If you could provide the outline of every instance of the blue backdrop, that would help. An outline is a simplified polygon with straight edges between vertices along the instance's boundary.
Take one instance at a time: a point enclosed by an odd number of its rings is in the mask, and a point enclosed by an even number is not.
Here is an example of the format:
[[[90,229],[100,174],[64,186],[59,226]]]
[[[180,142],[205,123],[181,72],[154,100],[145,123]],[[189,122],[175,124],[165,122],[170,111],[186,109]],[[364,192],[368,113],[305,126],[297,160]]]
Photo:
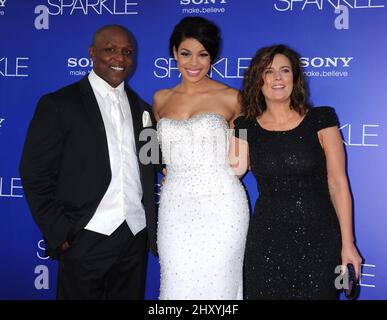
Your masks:
[[[387,299],[387,254],[384,246],[387,242],[387,222],[386,211],[387,179],[385,168],[387,161],[386,139],[387,103],[387,40],[387,9],[385,0],[267,0],[263,1],[249,0],[92,0],[0,0],[0,28],[2,32],[0,55],[0,255],[0,299],[54,299],[56,287],[56,263],[43,257],[44,245],[39,231],[32,219],[25,201],[18,172],[18,165],[28,125],[40,96],[78,80],[90,71],[92,65],[87,52],[94,30],[105,24],[117,23],[128,27],[136,36],[138,43],[138,57],[136,71],[129,83],[150,104],[153,93],[160,88],[171,87],[179,81],[179,74],[174,60],[168,56],[168,39],[173,27],[183,16],[196,14],[214,20],[222,28],[224,41],[221,57],[214,63],[211,74],[213,78],[239,89],[244,72],[257,48],[276,43],[285,43],[299,51],[309,80],[312,101],[316,105],[329,105],[335,107],[340,119],[348,160],[348,170],[354,201],[355,227],[358,246],[365,260],[361,280],[361,299]],[[157,259],[150,255],[146,299],[157,299],[159,284],[159,268]],[[244,179],[253,204],[258,194],[253,177],[249,173]]]

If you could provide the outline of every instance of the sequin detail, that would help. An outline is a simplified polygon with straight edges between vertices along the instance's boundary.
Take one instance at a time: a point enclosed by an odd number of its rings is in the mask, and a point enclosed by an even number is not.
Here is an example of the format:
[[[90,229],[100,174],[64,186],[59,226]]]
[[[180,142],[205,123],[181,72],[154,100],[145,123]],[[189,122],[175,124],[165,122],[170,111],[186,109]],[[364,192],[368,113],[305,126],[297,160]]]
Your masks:
[[[245,264],[245,299],[337,299],[338,293],[334,286],[335,268],[340,262],[341,239],[337,217],[329,196],[325,156],[318,139],[317,130],[337,125],[337,119],[333,108],[312,108],[298,127],[287,131],[267,131],[254,122],[239,118],[235,120],[236,129],[247,129],[251,168],[257,182],[260,194],[250,223],[246,247]]]

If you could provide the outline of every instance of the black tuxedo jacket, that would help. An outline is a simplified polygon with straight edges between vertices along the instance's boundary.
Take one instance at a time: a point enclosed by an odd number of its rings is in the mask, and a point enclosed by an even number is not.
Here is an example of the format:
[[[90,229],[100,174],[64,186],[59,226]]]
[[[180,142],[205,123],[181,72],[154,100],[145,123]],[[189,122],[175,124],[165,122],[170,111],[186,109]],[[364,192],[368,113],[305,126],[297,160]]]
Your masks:
[[[87,77],[80,81],[47,95],[43,96],[38,103],[35,113],[28,130],[20,164],[20,174],[25,195],[33,217],[41,231],[46,243],[46,254],[53,258],[57,257],[59,246],[67,240],[71,239],[78,231],[85,227],[95,212],[111,181],[111,172],[106,134],[102,117],[94,93]],[[146,165],[139,162],[140,174],[143,191],[143,197],[142,201],[145,209],[150,250],[157,256],[156,241],[156,231],[157,217],[155,205],[155,167],[151,164]],[[126,91],[130,104],[133,121],[135,142],[138,156],[140,148],[148,141],[139,141],[139,135],[143,127],[142,116],[144,111],[149,112],[154,126],[156,122],[149,107],[134,91],[126,87]]]

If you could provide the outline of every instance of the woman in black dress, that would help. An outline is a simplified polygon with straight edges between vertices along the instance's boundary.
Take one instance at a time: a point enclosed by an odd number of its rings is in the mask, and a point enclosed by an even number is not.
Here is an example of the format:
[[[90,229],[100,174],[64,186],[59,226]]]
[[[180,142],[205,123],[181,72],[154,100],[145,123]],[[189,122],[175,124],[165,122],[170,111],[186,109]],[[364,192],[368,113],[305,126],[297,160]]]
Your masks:
[[[309,105],[306,85],[298,54],[283,44],[264,48],[258,51],[245,74],[240,97],[244,115],[234,120],[235,136],[240,139],[233,139],[231,154],[238,150],[238,157],[232,157],[237,174],[241,175],[250,167],[258,183],[259,195],[249,227],[245,257],[245,299],[338,299],[338,291],[335,286],[335,279],[339,276],[337,267],[349,263],[354,265],[357,277],[359,277],[362,260],[354,244],[351,200],[345,168],[345,155],[335,110],[330,107],[319,107],[313,108]]]

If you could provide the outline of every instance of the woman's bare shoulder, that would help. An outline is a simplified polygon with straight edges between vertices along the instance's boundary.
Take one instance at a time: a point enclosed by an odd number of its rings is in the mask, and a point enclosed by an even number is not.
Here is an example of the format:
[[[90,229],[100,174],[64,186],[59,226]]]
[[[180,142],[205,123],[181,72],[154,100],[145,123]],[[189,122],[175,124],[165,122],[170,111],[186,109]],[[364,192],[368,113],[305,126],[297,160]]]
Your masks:
[[[238,99],[239,94],[238,90],[235,89],[231,87],[225,85],[219,92],[219,95],[223,103],[232,109],[239,112],[240,108],[239,101],[239,97]]]
[[[223,83],[215,81],[213,81],[213,92],[223,96],[225,96],[228,98],[237,98],[238,94],[238,90],[235,89]]]
[[[169,89],[163,89],[156,91],[153,97],[153,101],[152,105],[154,112],[158,112],[165,104],[165,103],[171,95],[173,93],[173,89],[167,88]]]
[[[161,101],[165,99],[171,94],[173,89],[169,88],[165,88],[167,89],[161,89],[155,92],[153,98],[154,102],[156,100],[157,102]]]

